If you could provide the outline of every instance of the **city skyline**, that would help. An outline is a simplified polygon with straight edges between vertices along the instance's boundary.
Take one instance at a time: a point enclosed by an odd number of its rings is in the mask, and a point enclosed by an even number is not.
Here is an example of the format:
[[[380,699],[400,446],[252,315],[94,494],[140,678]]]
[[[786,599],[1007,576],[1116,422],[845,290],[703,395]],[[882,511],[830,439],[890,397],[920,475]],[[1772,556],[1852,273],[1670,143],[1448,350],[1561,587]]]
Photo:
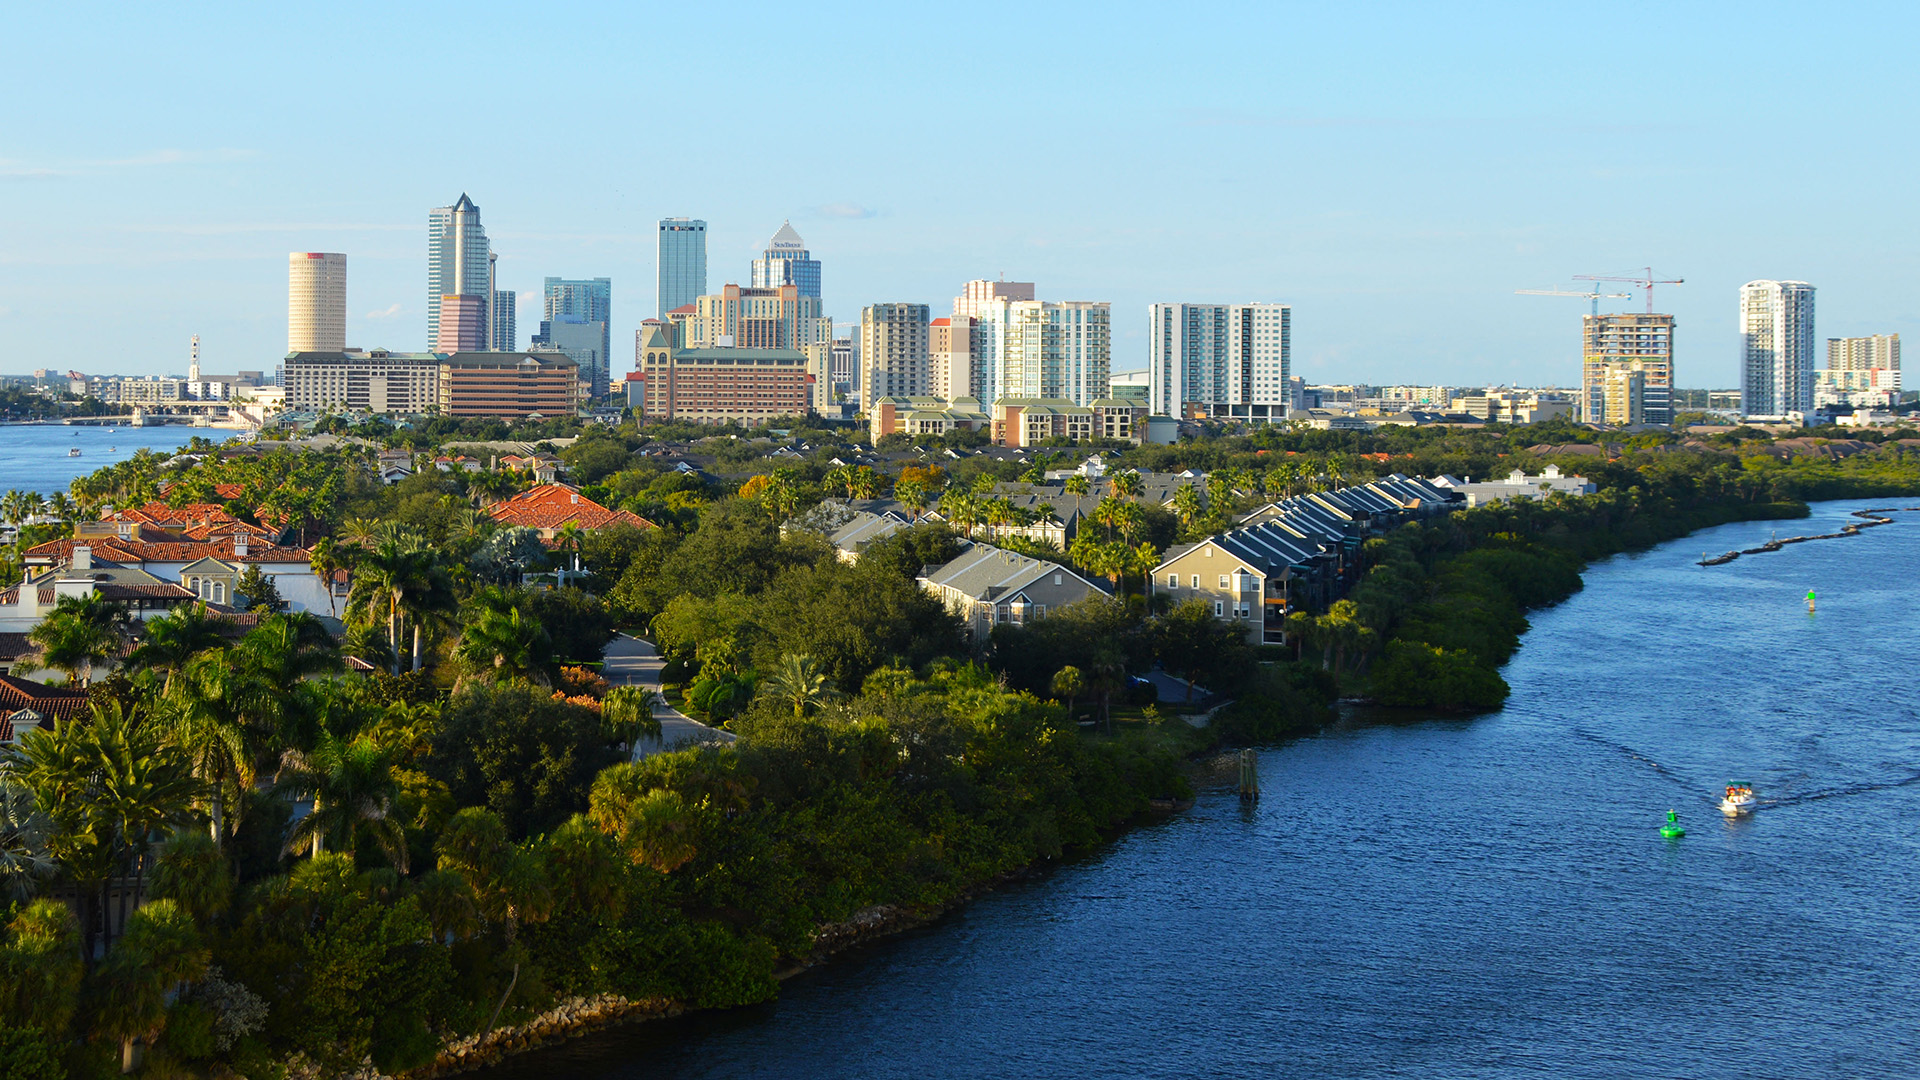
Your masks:
[[[484,147],[420,140],[416,121],[440,91],[424,71],[312,95],[270,71],[284,39],[377,64],[411,55],[444,27],[421,12],[326,20],[296,12],[239,20],[140,13],[90,33],[106,77],[55,96],[50,58],[80,37],[53,12],[23,12],[20,32],[49,44],[0,76],[20,108],[0,150],[6,253],[0,264],[0,332],[22,340],[78,317],[92,281],[129,282],[73,362],[137,375],[177,370],[182,341],[199,332],[210,364],[224,370],[265,366],[286,334],[282,261],[290,250],[338,251],[350,257],[349,344],[424,348],[418,213],[467,191],[485,210],[503,289],[518,292],[520,324],[538,325],[541,279],[576,267],[613,278],[624,296],[609,337],[624,342],[651,312],[657,220],[681,214],[708,220],[709,290],[749,279],[750,263],[785,219],[828,265],[824,309],[844,328],[871,302],[943,302],[961,281],[999,276],[1045,282],[1050,296],[1112,303],[1114,369],[1144,368],[1150,303],[1281,302],[1294,309],[1293,371],[1315,381],[1576,384],[1582,303],[1511,295],[1650,264],[1688,283],[1662,289],[1657,309],[1674,315],[1686,340],[1685,385],[1730,387],[1739,381],[1738,313],[1727,298],[1750,279],[1818,282],[1823,336],[1913,333],[1920,311],[1903,286],[1917,229],[1897,208],[1907,148],[1895,141],[1874,170],[1822,170],[1827,152],[1871,141],[1916,108],[1893,73],[1879,67],[1799,84],[1759,117],[1739,57],[1783,49],[1806,53],[1912,29],[1912,14],[1843,12],[1791,34],[1775,20],[1724,21],[1709,11],[1660,11],[1651,45],[1622,56],[1588,57],[1572,12],[1467,20],[1439,9],[1380,14],[1295,8],[1247,11],[1233,42],[1178,24],[1141,36],[1134,12],[1066,7],[1040,12],[1035,33],[1073,32],[1079,45],[1047,70],[988,55],[976,77],[940,91],[900,75],[909,47],[958,16],[890,25],[827,14],[767,13],[731,45],[746,68],[813,47],[897,58],[849,78],[797,88],[795,106],[810,122],[761,146],[717,149],[695,164],[658,169],[643,141],[605,136],[556,200],[550,174],[514,167]],[[954,93],[977,115],[1065,112],[1085,126],[1071,153],[1041,155],[1004,178],[991,155],[831,153],[807,171],[767,167],[818,145],[821,120],[846,149],[859,126],[949,115]],[[697,51],[649,50],[649,78],[631,79],[631,46],[694,27],[692,14],[660,13],[656,23],[609,8],[604,32],[571,54],[582,92],[657,116],[698,112]],[[1741,148],[1781,125],[1810,134],[1764,185],[1749,182]],[[484,18],[460,33],[481,60],[548,46],[558,30],[534,26],[513,40]],[[166,56],[215,44],[231,61],[184,80],[158,77]],[[1297,63],[1261,65],[1256,41],[1296,41]],[[1158,134],[1190,144],[1193,155],[1138,154]],[[1631,142],[1648,152],[1612,160],[1592,147]],[[538,115],[531,102],[502,105],[501,124]],[[405,168],[315,165],[394,159]],[[1783,213],[1773,191],[1805,192]]]

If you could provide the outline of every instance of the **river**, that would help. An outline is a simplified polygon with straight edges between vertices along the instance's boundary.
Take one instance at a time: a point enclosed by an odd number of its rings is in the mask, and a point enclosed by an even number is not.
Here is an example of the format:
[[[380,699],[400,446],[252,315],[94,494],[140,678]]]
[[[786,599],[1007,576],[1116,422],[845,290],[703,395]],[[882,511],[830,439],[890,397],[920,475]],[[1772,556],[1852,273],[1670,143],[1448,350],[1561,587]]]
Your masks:
[[[1589,568],[1583,593],[1539,614],[1506,674],[1515,691],[1505,710],[1473,719],[1353,715],[1334,730],[1262,751],[1263,801],[1246,811],[1227,789],[1204,791],[1195,808],[1037,878],[987,896],[929,928],[861,950],[785,983],[777,1003],[613,1030],[506,1062],[487,1079],[725,1077],[1914,1077],[1920,1070],[1920,734],[1911,687],[1919,644],[1920,513],[1853,538],[1804,544],[1709,569],[1693,565],[1702,552],[1752,546],[1772,534],[1834,531],[1861,502],[1816,505],[1813,520],[1728,526]],[[1724,821],[1713,804],[1727,779],[1752,780],[1764,806],[1750,819]],[[1689,835],[1669,842],[1656,829],[1673,807]],[[1808,588],[1819,589],[1819,612],[1804,610]]]
[[[36,491],[44,495],[69,490],[70,480],[116,462],[129,460],[140,447],[170,452],[186,445],[195,434],[220,443],[234,434],[233,430],[175,425],[132,428],[122,423],[113,428],[88,425],[0,424],[0,493],[10,490]],[[79,457],[69,456],[74,447],[83,451]]]

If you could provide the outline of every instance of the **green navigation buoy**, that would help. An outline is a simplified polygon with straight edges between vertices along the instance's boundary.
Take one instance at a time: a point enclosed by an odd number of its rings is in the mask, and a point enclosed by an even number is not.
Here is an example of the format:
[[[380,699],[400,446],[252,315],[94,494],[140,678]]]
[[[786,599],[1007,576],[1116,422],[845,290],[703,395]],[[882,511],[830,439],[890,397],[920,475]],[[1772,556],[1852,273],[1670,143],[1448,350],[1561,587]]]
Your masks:
[[[1677,823],[1677,812],[1669,809],[1666,823],[1661,826],[1660,831],[1662,836],[1669,839],[1683,837],[1686,831]]]
[[[1809,589],[1806,598],[1809,613],[1815,613],[1816,595],[1814,589]]]

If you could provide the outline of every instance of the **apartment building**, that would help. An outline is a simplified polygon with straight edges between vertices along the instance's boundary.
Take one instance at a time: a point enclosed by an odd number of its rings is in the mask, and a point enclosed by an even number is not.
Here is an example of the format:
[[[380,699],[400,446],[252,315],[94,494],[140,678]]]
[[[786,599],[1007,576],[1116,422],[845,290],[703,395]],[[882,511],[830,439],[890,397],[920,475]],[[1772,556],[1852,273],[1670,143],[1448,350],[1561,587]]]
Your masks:
[[[1777,415],[1813,409],[1815,358],[1815,286],[1799,281],[1756,280],[1743,286],[1740,293],[1742,408],[1747,415]]]
[[[880,303],[862,309],[859,350],[862,361],[862,402],[874,401],[883,397],[923,395],[931,392],[929,373],[929,305],[908,303]]]
[[[1900,403],[1902,391],[1899,334],[1827,339],[1827,366],[1815,372],[1814,406],[1847,405],[1858,407],[1888,407]]]
[[[1150,407],[1155,414],[1186,418],[1222,418],[1268,421],[1285,419],[1290,404],[1290,305],[1266,303],[1240,304],[1163,303],[1150,305],[1148,382]]]

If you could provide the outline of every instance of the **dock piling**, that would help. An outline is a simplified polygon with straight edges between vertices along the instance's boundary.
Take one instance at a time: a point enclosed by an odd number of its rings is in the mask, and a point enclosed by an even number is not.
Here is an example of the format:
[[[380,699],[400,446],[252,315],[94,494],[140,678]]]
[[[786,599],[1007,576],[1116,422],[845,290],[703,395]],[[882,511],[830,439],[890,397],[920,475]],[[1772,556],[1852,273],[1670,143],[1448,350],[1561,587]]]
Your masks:
[[[1251,749],[1243,749],[1239,755],[1239,797],[1245,803],[1259,800],[1260,792],[1257,771],[1257,753]]]

